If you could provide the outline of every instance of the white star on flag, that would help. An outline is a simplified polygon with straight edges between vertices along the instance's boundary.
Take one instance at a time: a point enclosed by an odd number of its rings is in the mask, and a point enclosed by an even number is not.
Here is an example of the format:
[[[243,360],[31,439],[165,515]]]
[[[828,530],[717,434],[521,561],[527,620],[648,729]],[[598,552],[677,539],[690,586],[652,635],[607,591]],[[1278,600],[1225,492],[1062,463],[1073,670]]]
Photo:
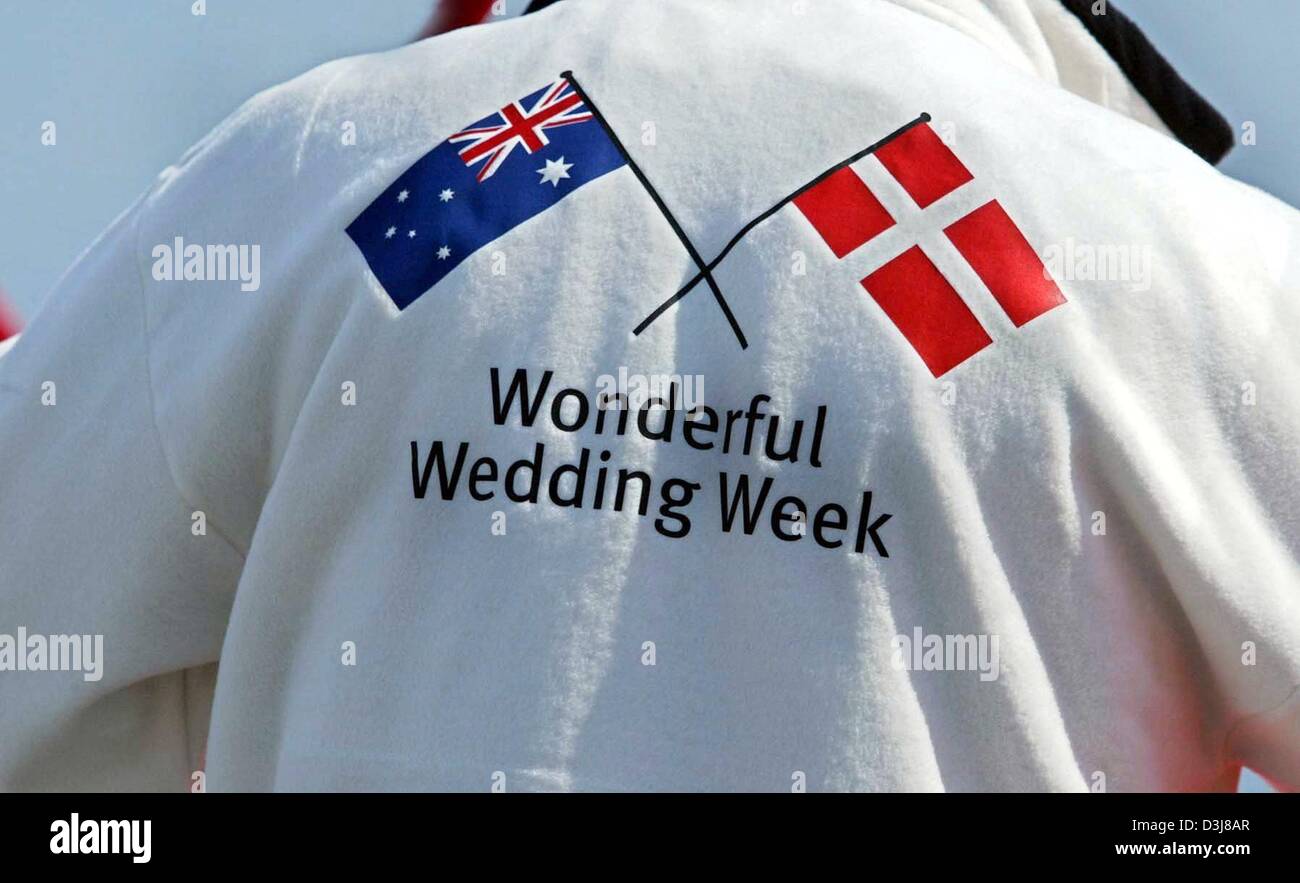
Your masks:
[[[442,190],[439,197],[442,202],[449,202],[453,198],[455,194],[453,190],[447,187],[446,189]]]
[[[408,238],[413,238],[416,236],[416,232],[414,229],[410,229],[408,233]]]
[[[409,190],[404,189],[397,195],[397,202],[402,203],[406,201],[409,195]]]
[[[568,170],[573,167],[573,163],[565,163],[563,155],[557,161],[547,160],[545,168],[536,170],[541,176],[540,183],[551,183],[553,187],[557,187],[560,179],[569,178]]]
[[[441,260],[447,259],[450,255],[450,248],[445,245],[438,249],[437,254],[438,259]]]
[[[396,231],[396,227],[390,226],[385,233],[385,239],[391,239],[395,235]]]

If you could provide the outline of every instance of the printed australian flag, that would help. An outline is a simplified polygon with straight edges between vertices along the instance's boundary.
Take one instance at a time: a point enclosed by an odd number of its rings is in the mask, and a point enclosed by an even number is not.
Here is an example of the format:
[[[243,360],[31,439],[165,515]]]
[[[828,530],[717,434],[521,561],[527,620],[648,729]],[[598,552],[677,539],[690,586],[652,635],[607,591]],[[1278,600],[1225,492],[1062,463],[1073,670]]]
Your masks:
[[[347,232],[396,306],[404,310],[474,252],[559,202],[581,186],[626,164],[621,150],[569,81],[563,77],[445,139],[402,174],[349,225]]]

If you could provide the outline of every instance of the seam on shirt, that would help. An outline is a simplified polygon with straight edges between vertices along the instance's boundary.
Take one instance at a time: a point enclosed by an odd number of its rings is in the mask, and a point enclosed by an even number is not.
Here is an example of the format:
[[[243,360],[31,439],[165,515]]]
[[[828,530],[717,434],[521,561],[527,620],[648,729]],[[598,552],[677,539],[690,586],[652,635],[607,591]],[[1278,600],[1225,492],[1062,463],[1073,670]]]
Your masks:
[[[1242,715],[1227,727],[1221,748],[1224,756],[1231,762],[1242,763],[1233,749],[1233,741],[1238,730],[1252,720],[1262,717],[1267,717],[1285,709],[1300,699],[1300,684],[1295,684],[1282,700],[1271,707],[1255,712]]]
[[[293,173],[295,177],[299,174],[306,149],[307,141],[315,125],[318,116],[328,94],[336,81],[346,73],[353,65],[353,59],[346,59],[339,63],[339,70],[325,83],[321,87],[314,100],[305,124],[299,136],[293,166]]]
[[[148,293],[138,258],[140,246],[141,223],[149,201],[155,194],[158,186],[157,181],[141,200],[139,208],[131,224],[130,239],[133,251],[131,258],[141,309],[147,404],[154,436],[168,475],[180,501],[192,511],[203,511],[212,531],[246,562],[247,555],[211,517],[207,517],[208,510],[191,499],[182,488],[176,469],[168,453],[164,437],[157,416],[152,378],[152,351],[148,322]]]
[[[145,364],[147,401],[156,441],[173,486],[182,503],[206,514],[208,510],[190,498],[183,489],[174,463],[168,454],[164,436],[157,416],[152,375],[152,349],[148,321],[148,293],[142,268],[139,262],[141,226],[150,199],[155,196],[161,183],[161,178],[153,184],[139,202],[139,208],[131,224],[130,238],[134,252],[131,259],[140,297],[142,316],[142,337],[145,353]],[[314,101],[308,124],[301,133],[295,161],[295,172],[305,149],[305,145],[326,92],[351,65],[346,63],[339,72],[322,86]],[[182,159],[181,167],[205,144],[215,139],[218,134],[233,124],[232,120],[239,115],[239,111],[221,123],[190,149]],[[210,516],[207,521],[213,532],[246,562],[248,554]],[[262,96],[273,90],[267,90],[241,105],[241,111]]]

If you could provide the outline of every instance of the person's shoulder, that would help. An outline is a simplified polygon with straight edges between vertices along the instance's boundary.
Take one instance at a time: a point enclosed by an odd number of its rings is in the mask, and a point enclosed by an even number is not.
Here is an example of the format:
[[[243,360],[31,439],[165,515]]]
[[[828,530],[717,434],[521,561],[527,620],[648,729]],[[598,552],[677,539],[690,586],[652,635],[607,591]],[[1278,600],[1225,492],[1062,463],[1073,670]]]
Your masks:
[[[189,198],[200,197],[209,203],[214,197],[239,199],[240,193],[270,184],[292,173],[304,139],[310,135],[317,103],[332,81],[343,75],[356,58],[343,58],[323,64],[292,79],[266,89],[250,97],[172,163],[161,170],[147,196],[144,207],[147,213],[162,213],[183,208]]]
[[[206,219],[246,223],[251,215],[266,211],[277,215],[289,208],[323,210],[335,197],[347,197],[346,182],[378,160],[427,143],[439,113],[459,104],[473,73],[474,47],[499,26],[474,28],[386,50],[334,59],[251,96],[156,177],[142,205],[143,227],[167,231],[194,214],[192,206],[201,201]]]

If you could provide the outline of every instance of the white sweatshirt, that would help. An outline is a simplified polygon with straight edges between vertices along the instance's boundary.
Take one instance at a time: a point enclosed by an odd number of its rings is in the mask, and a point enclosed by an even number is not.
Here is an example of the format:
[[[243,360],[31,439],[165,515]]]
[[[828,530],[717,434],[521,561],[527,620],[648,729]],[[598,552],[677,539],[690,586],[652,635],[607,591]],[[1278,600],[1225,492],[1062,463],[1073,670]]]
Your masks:
[[[322,67],[254,98],[170,168],[77,262],[0,365],[0,789],[157,789],[216,789],[1231,790],[1244,763],[1286,787],[1300,787],[1300,309],[1297,211],[1224,176],[1181,144],[1085,29],[1054,0],[852,0],[628,3],[567,0],[540,13]],[[628,164],[611,170],[475,251],[406,306],[347,230],[371,205],[401,213],[388,188],[442,141],[556,79],[570,69],[702,260],[709,263],[745,225],[833,166],[928,112],[910,152],[864,154],[827,190],[777,210],[741,237],[706,279],[635,335],[636,326],[700,272],[696,260]],[[556,195],[589,160],[519,145],[501,159]],[[598,395],[672,376],[675,413],[597,411]],[[919,161],[922,184],[954,156],[968,174],[925,209],[904,183]],[[895,222],[883,233],[835,200],[866,188]],[[434,270],[440,244],[394,223],[394,241]],[[532,415],[508,391],[526,373]],[[983,206],[982,226],[944,231]]]

